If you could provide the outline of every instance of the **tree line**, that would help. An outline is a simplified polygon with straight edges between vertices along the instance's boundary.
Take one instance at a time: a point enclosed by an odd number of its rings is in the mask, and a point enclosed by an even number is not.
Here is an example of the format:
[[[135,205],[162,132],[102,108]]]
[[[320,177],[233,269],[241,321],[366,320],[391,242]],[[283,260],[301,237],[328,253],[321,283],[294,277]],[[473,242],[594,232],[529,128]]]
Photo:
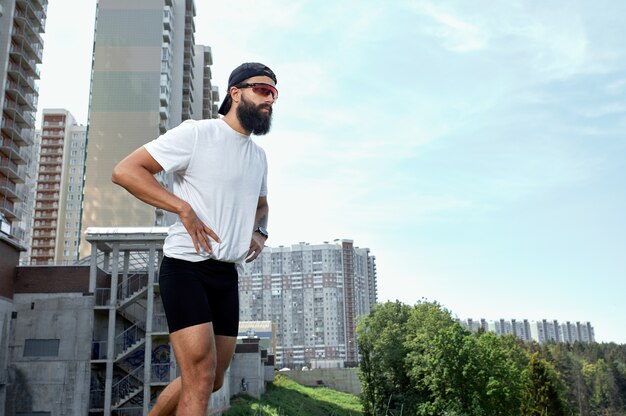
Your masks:
[[[422,301],[413,306],[397,302],[390,302],[376,305],[370,314],[361,318],[357,326],[358,342],[361,359],[359,366],[364,414],[374,416],[426,415],[467,416],[558,416],[562,415],[601,416],[626,415],[626,345],[590,343],[556,344],[525,343],[512,335],[501,336],[485,331],[473,332],[460,325],[439,303]]]

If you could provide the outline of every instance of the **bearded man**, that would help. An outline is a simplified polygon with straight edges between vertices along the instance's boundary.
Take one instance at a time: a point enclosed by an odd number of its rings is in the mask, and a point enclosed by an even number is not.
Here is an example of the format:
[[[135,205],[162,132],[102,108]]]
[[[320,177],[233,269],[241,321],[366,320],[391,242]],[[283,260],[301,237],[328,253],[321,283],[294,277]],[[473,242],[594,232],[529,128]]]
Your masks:
[[[131,153],[114,168],[112,180],[139,199],[158,208],[177,214],[177,221],[170,227],[163,248],[164,255],[159,274],[160,291],[168,323],[170,338],[181,375],[162,391],[150,415],[204,415],[212,392],[220,389],[235,349],[239,318],[238,275],[243,269],[243,262],[252,262],[261,252],[268,236],[267,163],[264,151],[250,139],[250,134],[263,135],[270,130],[273,105],[277,100],[276,77],[271,68],[259,63],[245,63],[234,69],[229,78],[227,95],[219,110],[224,118],[198,121],[188,120]],[[153,175],[161,171],[173,172],[173,188],[171,192],[162,187]]]

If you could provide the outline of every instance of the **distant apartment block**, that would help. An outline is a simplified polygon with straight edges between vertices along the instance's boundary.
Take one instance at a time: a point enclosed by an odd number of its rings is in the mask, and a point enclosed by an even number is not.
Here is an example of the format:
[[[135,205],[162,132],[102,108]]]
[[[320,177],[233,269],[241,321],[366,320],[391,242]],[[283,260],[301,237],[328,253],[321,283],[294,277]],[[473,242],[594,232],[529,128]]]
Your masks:
[[[78,245],[80,238],[80,218],[82,197],[86,138],[87,126],[77,125],[70,112],[63,109],[44,109],[41,130],[41,140],[36,179],[34,210],[30,248],[30,264],[70,264],[78,260]]]
[[[25,244],[25,226],[18,224],[24,215],[24,203],[28,194],[24,186],[26,174],[26,166],[32,158],[31,151],[35,127],[35,115],[38,99],[38,89],[35,81],[39,78],[39,70],[37,66],[42,60],[43,41],[41,35],[44,31],[48,0],[5,0],[0,3],[1,8],[0,15],[0,99],[1,121],[0,152],[0,212],[6,217],[12,228],[11,233],[20,243]]]
[[[323,361],[332,361],[340,365],[358,362],[358,351],[356,343],[356,317],[369,313],[376,302],[377,293],[375,257],[371,255],[369,249],[355,247],[352,240],[338,240],[333,243],[315,244],[300,243],[287,247],[267,247],[254,262],[246,266],[245,271],[240,278],[240,320],[271,321],[277,325],[276,358],[278,366],[297,367]]]
[[[514,319],[510,320],[501,319],[496,321],[486,321],[484,318],[477,321],[470,319],[459,320],[460,324],[469,329],[475,331],[482,330],[494,332],[498,335],[512,334],[524,341],[535,341],[539,343],[554,342],[572,343],[577,341],[588,343],[595,342],[595,338],[594,329],[590,322],[572,322],[568,321],[562,324],[555,320],[548,320],[534,321],[530,322],[526,319],[519,321]]]
[[[113,167],[131,152],[187,119],[217,118],[218,89],[211,85],[211,72],[212,56],[210,47],[195,44],[195,2],[191,0],[136,0],[123,2],[118,0],[99,0],[95,29],[91,92],[83,210],[81,226],[83,231],[90,227],[144,226],[167,225],[173,220],[163,212],[138,200],[110,181]],[[83,241],[80,249],[83,256],[89,253],[89,245]],[[165,186],[171,181],[162,174],[159,179]]]

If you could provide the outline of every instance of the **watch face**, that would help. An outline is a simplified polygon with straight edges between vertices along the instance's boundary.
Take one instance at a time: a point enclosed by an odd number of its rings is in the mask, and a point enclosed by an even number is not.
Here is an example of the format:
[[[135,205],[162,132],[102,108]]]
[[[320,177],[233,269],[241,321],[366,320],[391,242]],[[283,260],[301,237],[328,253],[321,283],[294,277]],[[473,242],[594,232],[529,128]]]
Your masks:
[[[257,227],[256,231],[258,232],[265,237],[268,237],[268,234],[266,229],[262,227]]]

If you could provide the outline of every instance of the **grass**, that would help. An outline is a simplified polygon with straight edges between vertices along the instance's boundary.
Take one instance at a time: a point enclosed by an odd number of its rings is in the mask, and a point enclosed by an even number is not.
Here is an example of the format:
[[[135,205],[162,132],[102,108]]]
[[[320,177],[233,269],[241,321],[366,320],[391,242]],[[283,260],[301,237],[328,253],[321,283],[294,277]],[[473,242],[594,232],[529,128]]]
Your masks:
[[[277,374],[273,383],[268,384],[266,392],[259,401],[246,395],[237,396],[231,399],[231,407],[223,416],[331,416],[363,416],[362,407],[358,397],[350,394],[336,391],[329,388],[321,387],[312,388],[301,385],[285,376]]]

